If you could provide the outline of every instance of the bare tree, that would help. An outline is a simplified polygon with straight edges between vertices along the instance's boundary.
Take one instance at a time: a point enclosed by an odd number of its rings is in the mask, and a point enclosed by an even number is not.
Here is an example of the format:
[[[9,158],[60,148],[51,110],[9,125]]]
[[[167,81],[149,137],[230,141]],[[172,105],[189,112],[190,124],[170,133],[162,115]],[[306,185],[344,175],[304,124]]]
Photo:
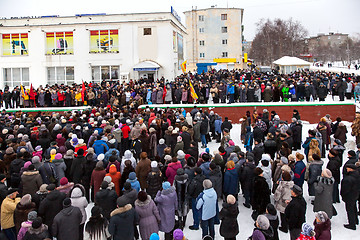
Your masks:
[[[305,47],[304,39],[307,35],[307,31],[298,21],[277,19],[272,20],[268,19],[267,20],[261,19],[257,24],[257,32],[255,37],[253,41],[249,56],[255,60],[258,64],[265,65],[269,65],[275,60],[281,57],[286,55],[291,56],[297,56],[302,53]]]

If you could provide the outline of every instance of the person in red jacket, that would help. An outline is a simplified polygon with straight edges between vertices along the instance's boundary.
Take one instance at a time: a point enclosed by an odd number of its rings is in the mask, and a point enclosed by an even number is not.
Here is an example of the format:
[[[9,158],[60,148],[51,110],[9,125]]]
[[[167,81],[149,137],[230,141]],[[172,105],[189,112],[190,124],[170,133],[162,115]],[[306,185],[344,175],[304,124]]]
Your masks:
[[[62,107],[63,106],[64,106],[65,95],[61,89],[60,92],[59,90],[57,94],[58,96],[58,106]]]
[[[128,120],[122,119],[122,124],[123,124],[121,128],[122,134],[121,145],[122,155],[123,155],[125,151],[129,149],[130,147],[129,135],[131,130],[128,124],[130,122],[129,118]]]
[[[174,157],[173,156],[171,163],[170,162],[166,170],[166,176],[168,181],[172,186],[175,177],[177,173],[177,169],[182,168],[181,162],[176,159],[178,158]]]

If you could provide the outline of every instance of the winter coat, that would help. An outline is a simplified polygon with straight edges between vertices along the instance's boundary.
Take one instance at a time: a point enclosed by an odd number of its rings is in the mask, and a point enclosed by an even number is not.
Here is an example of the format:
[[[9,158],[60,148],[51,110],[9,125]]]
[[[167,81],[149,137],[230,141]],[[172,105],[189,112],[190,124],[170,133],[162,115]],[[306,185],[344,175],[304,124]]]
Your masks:
[[[178,169],[177,174],[175,177],[174,182],[174,186],[176,191],[178,204],[178,213],[179,217],[181,217],[186,216],[189,210],[189,199],[187,194],[189,182],[188,176],[183,169]]]
[[[102,208],[102,214],[105,218],[110,219],[110,214],[116,207],[116,201],[118,196],[114,190],[106,189],[101,189],[96,193],[95,198],[95,205],[96,205]]]
[[[52,235],[58,239],[56,240],[61,240],[78,239],[79,237],[79,225],[81,224],[82,220],[82,215],[80,210],[78,207],[70,206],[69,206],[60,211],[54,218],[54,222],[52,226]]]
[[[96,140],[93,145],[92,148],[93,146],[96,155],[103,154],[105,154],[109,149],[109,148],[107,144],[104,140]]]
[[[334,138],[336,139],[338,139],[342,142],[343,146],[346,142],[347,137],[346,136],[347,131],[348,133],[346,126],[338,126],[338,127],[335,133],[334,134]]]
[[[317,182],[314,183],[315,195],[313,212],[323,211],[326,212],[329,218],[331,219],[333,215],[333,207],[332,203],[333,193],[333,185],[335,181],[334,178],[327,178],[319,176]]]
[[[21,177],[22,185],[22,195],[28,194],[33,195],[38,191],[43,182],[42,181],[41,174],[40,176],[39,171],[24,171]]]
[[[14,213],[14,220],[16,231],[17,233],[20,230],[22,222],[23,222],[27,221],[28,217],[28,213],[36,210],[36,204],[32,202],[28,204],[24,205],[23,205],[19,202],[16,207]]]
[[[310,163],[309,170],[309,176],[308,183],[309,189],[308,187],[309,192],[309,196],[315,196],[315,184],[318,180],[318,178],[321,174],[322,170],[323,161],[314,161]]]
[[[218,198],[221,198],[223,190],[222,183],[222,176],[221,169],[218,165],[215,169],[210,171],[209,176],[209,180],[211,180],[213,188],[214,188],[217,194]]]
[[[252,208],[257,211],[258,214],[261,214],[265,212],[267,204],[270,203],[270,195],[271,193],[267,183],[264,177],[259,176],[255,176],[254,178],[254,182],[252,204]]]
[[[155,197],[159,190],[161,190],[162,184],[162,174],[160,170],[159,170],[157,166],[156,168],[152,168],[151,172],[148,175],[147,179],[148,187],[146,190],[147,194],[149,194],[153,200]]]
[[[203,162],[200,166],[201,170],[202,168],[202,173],[204,174],[206,178],[209,178],[210,171],[209,167],[210,163],[210,161],[206,162]]]
[[[295,165],[294,166],[293,173],[294,171],[294,180],[293,178],[294,184],[295,184],[301,187],[303,186],[305,175],[306,170],[306,166],[303,161],[296,161]]]
[[[125,162],[126,160],[130,160],[131,162],[132,167],[135,169],[136,167],[136,160],[133,155],[131,151],[130,150],[126,150],[124,153],[124,155],[121,162],[120,169],[121,174],[122,174],[125,167]]]
[[[237,219],[239,212],[237,201],[235,204],[229,204],[225,202],[224,204],[223,202],[223,207],[219,213],[219,219],[221,220],[220,229],[220,235],[225,238],[235,238],[236,236],[239,232],[239,227]]]
[[[164,155],[164,149],[168,146],[165,144],[158,144],[157,147],[157,152],[158,156],[160,156],[161,159]]]
[[[314,225],[315,237],[316,240],[331,240],[331,223],[330,219],[328,219],[324,222],[318,223],[317,224],[316,219],[313,224]]]
[[[145,189],[148,187],[147,182],[147,178],[148,174],[151,170],[151,161],[147,158],[145,159],[141,159],[138,163],[135,170],[136,174],[137,177],[140,183],[141,189]]]
[[[279,226],[279,219],[277,215],[278,214],[274,215],[273,215],[266,213],[265,216],[269,219],[270,225],[271,229],[272,227],[273,233],[273,238],[271,239],[275,240],[279,240],[278,228]]]
[[[272,94],[271,87],[266,87],[263,93],[264,101],[265,102],[270,102],[272,98]]]
[[[238,173],[237,169],[233,168],[231,169],[227,169],[224,174],[224,178],[223,189],[224,194],[227,195],[231,194],[235,196],[238,194],[239,190],[238,181],[239,183],[238,177]]]
[[[138,200],[135,201],[135,210],[137,213],[139,217],[138,224],[139,224],[140,234],[141,238],[145,240],[149,240],[151,234],[154,233],[158,233],[159,229],[158,223],[161,221],[160,215],[158,209],[153,201],[150,196],[148,196],[146,201],[142,202]]]
[[[6,197],[3,201],[1,207],[1,225],[2,229],[6,229],[11,228],[15,226],[14,221],[14,212],[18,203],[19,203],[21,199],[19,198],[12,199],[8,197]]]
[[[49,231],[48,230],[48,226],[44,224],[41,224],[43,225],[39,228],[35,229],[30,226],[28,230],[24,236],[24,237],[20,239],[18,237],[18,240],[39,240],[50,239]]]
[[[272,189],[272,172],[270,162],[268,166],[263,166],[261,162],[259,162],[258,167],[262,169],[263,171],[263,176],[265,179],[269,187],[269,189]]]
[[[100,190],[101,183],[102,183],[104,178],[106,175],[106,171],[102,168],[95,168],[92,173],[90,182],[90,186],[93,186],[94,195],[95,197],[96,193]]]
[[[177,169],[182,168],[181,162],[179,161],[175,162],[173,162],[169,163],[167,168],[166,171],[166,175],[168,182],[172,185],[173,185],[174,179],[176,175],[177,171]]]
[[[191,198],[196,199],[203,190],[203,181],[205,180],[205,176],[201,174],[197,174],[199,175],[195,175],[193,179],[191,181],[188,187],[188,193]]]
[[[214,188],[208,188],[210,189],[205,189],[197,198],[196,207],[199,211],[201,208],[201,220],[208,220],[214,217],[215,218],[217,206],[216,208],[217,202],[217,196],[215,191]]]
[[[85,158],[83,156],[79,156],[75,158],[74,158],[72,162],[71,167],[70,174],[72,178],[72,180],[75,184],[80,183],[81,183],[81,181],[83,173],[83,163],[85,162]]]
[[[356,201],[357,198],[358,200],[359,192],[359,182],[360,176],[359,171],[354,171],[350,172],[347,172],[344,176],[342,181],[341,182],[341,188],[340,195],[342,196],[342,200],[345,202],[352,202]]]
[[[280,213],[284,213],[286,206],[287,206],[286,201],[289,200],[290,202],[291,198],[291,189],[294,185],[294,182],[292,181],[280,181],[278,186],[276,189],[274,194],[274,198],[276,210],[280,212]]]
[[[175,224],[175,212],[178,208],[178,204],[177,195],[174,187],[170,187],[169,189],[163,190],[158,192],[154,200],[157,204],[157,205],[161,219],[159,230],[163,232],[167,233],[171,232],[174,228]]]
[[[60,179],[64,177],[65,177],[66,166],[63,159],[55,159],[51,162],[55,165],[55,170],[58,181],[58,186],[60,183]]]
[[[329,157],[329,160],[326,168],[330,170],[335,181],[335,183],[339,184],[340,182],[340,175],[341,161],[339,157],[337,156],[333,157]]]
[[[85,210],[88,205],[88,203],[85,197],[84,198],[84,194],[82,191],[79,187],[76,187],[72,190],[71,195],[71,200],[72,206],[77,207],[79,208],[82,214],[82,219],[81,224],[84,224],[87,218],[86,212]]]
[[[42,222],[48,226],[52,226],[54,218],[63,208],[63,200],[65,199],[66,195],[65,193],[62,193],[56,190],[54,190],[47,194],[46,198],[42,201],[41,200],[40,205],[38,211],[38,216],[41,216],[43,220],[44,221]]]
[[[112,236],[114,240],[133,240],[134,238],[134,229],[135,225],[138,220],[138,216],[131,204],[128,204],[123,207],[119,207],[112,211],[111,214],[110,222],[108,228],[109,232]]]
[[[184,150],[184,143],[182,140],[181,142],[177,142],[174,148],[173,154],[176,155],[179,150],[185,151]]]
[[[302,228],[302,224],[305,222],[306,206],[307,205],[303,197],[304,196],[298,195],[300,196],[292,197],[292,199],[285,209],[285,215],[288,222],[289,230],[296,229],[300,229]]]
[[[116,165],[111,165],[109,169],[109,172],[110,173],[106,174],[106,176],[110,176],[112,180],[111,180],[115,187],[115,190],[118,196],[120,195],[120,190],[121,192],[120,185],[121,173],[117,171],[117,170],[115,166]]]

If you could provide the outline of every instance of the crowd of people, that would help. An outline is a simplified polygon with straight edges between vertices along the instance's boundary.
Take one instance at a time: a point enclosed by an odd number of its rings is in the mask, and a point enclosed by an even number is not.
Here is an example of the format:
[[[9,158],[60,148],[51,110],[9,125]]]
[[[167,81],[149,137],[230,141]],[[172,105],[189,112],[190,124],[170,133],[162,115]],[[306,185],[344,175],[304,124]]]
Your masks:
[[[184,74],[176,78],[173,82],[169,82],[163,78],[154,81],[147,79],[131,80],[127,83],[116,81],[104,82],[100,84],[91,82],[78,85],[74,84],[69,86],[63,84],[50,86],[41,86],[36,89],[18,86],[11,89],[6,85],[4,91],[0,90],[0,106],[7,108],[30,107],[64,107],[89,105],[90,106],[105,106],[110,105],[115,107],[130,106],[137,106],[143,104],[180,104],[205,103],[264,102],[313,101],[318,100],[323,102],[328,95],[338,96],[340,101],[344,101],[345,97],[351,99],[360,94],[359,76],[352,74],[307,71],[297,72],[287,75],[271,73],[263,73],[254,70],[222,70],[218,71],[214,70],[201,74]],[[193,82],[193,90],[196,96],[192,92],[189,80]]]
[[[11,113],[2,112],[0,118],[0,157],[1,239],[15,240],[42,239],[89,239],[94,240],[117,239],[160,239],[159,232],[163,232],[166,240],[186,240],[182,230],[187,227],[194,231],[202,229],[201,236],[205,239],[215,239],[215,225],[220,224],[220,235],[225,239],[236,239],[240,228],[238,221],[240,200],[244,207],[253,209],[251,217],[256,224],[250,240],[279,239],[279,231],[290,233],[290,239],[309,239],[326,240],[331,239],[331,220],[337,213],[333,204],[340,203],[340,194],[345,204],[349,221],[344,227],[355,231],[360,211],[355,204],[360,198],[359,151],[350,150],[345,157],[346,128],[339,117],[333,123],[328,114],[321,119],[316,129],[309,130],[307,139],[302,143],[302,125],[299,111],[294,109],[292,123],[283,122],[275,112],[250,112],[241,119],[241,144],[235,145],[232,122],[214,113],[195,108],[188,112],[182,109],[118,109],[109,107],[95,107],[89,110],[50,114],[39,112],[33,116],[21,112]],[[316,218],[313,223],[306,223],[305,213],[308,207],[303,197],[305,181],[308,186],[308,195],[313,197],[313,208]],[[360,134],[360,113],[358,113],[352,127],[352,133],[358,142]],[[217,141],[219,148],[212,153],[207,146],[209,141]],[[90,218],[86,212],[87,205],[94,201]],[[185,226],[191,209],[193,225]],[[326,167],[322,158],[329,159]],[[335,139],[334,144],[329,140],[332,135]]]

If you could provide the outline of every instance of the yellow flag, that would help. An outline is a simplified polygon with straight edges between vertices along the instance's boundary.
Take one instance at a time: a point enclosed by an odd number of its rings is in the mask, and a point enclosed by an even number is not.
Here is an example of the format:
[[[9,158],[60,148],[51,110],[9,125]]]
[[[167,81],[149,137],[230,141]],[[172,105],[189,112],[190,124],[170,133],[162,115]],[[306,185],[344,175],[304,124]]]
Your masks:
[[[195,91],[190,79],[189,78],[190,91],[192,98],[196,100],[198,99],[198,97]]]
[[[184,61],[181,65],[182,72],[185,73],[186,73],[186,65],[187,61]]]
[[[25,97],[25,91],[23,85],[20,85],[21,94],[24,99]]]

